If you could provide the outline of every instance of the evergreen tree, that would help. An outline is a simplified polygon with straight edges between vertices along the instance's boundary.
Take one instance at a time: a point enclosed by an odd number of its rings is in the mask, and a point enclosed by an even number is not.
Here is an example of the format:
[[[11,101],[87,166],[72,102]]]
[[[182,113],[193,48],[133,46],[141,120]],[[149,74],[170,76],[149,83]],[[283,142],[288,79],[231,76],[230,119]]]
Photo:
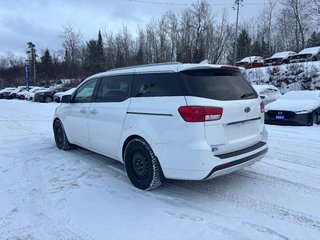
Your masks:
[[[40,80],[46,80],[53,79],[54,77],[54,70],[52,57],[49,50],[47,48],[44,53],[41,57],[40,59],[39,70],[39,76]]]
[[[240,60],[245,57],[250,56],[252,54],[251,51],[251,39],[247,31],[243,29],[239,35],[238,40],[238,51],[237,55],[239,60]]]
[[[98,72],[105,71],[106,69],[106,59],[104,51],[103,42],[102,36],[100,31],[99,29],[97,45],[96,47],[97,61],[97,66],[98,66],[97,70]]]
[[[66,78],[71,78],[71,76],[72,78],[70,69],[71,63],[71,59],[70,54],[67,48],[65,48],[65,52],[64,59],[62,64],[63,74]]]
[[[85,54],[84,65],[85,70],[88,75],[91,75],[96,73],[99,72],[100,67],[99,64],[100,64],[98,58],[97,49],[98,41],[92,39],[88,42],[86,44]]]

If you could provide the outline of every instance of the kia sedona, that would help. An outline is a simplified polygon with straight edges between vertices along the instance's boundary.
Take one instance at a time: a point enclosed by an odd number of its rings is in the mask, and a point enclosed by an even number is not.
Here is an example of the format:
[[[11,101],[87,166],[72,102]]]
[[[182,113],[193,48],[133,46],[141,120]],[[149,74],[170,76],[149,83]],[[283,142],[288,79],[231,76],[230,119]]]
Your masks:
[[[229,173],[250,165],[263,158],[267,152],[267,132],[264,125],[264,105],[259,96],[252,87],[242,76],[238,67],[203,64],[164,63],[164,64],[143,65],[111,70],[91,76],[81,83],[72,94],[63,96],[60,105],[56,108],[53,123],[53,131],[56,144],[59,149],[67,150],[76,145],[117,160],[124,163],[127,175],[133,185],[139,189],[150,190],[158,187],[167,179],[192,180],[205,180]]]

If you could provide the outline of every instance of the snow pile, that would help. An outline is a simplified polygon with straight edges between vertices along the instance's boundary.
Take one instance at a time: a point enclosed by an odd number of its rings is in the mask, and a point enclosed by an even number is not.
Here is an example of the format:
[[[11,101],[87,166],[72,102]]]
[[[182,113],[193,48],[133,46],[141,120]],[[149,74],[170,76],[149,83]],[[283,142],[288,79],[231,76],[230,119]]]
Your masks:
[[[271,84],[279,88],[282,94],[294,90],[320,90],[320,61],[316,62],[312,62],[298,63],[276,66],[249,69],[244,72],[245,76],[247,80],[253,84],[259,84],[257,85],[266,84]]]

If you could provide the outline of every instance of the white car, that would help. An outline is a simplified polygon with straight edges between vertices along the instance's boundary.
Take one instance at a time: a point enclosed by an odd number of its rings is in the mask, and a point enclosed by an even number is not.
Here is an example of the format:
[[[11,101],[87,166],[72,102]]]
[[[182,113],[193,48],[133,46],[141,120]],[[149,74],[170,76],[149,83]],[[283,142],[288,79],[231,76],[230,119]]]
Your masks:
[[[267,133],[264,126],[264,104],[252,87],[242,76],[238,67],[203,64],[188,64],[170,63],[132,67],[112,70],[91,76],[79,85],[72,96],[62,96],[62,103],[56,108],[53,124],[53,130],[57,147],[66,150],[70,148],[72,144],[80,146],[124,163],[128,177],[135,187],[149,190],[160,186],[164,179],[199,180],[211,179],[217,176],[229,173],[250,165],[264,157],[267,151]]]
[[[292,56],[291,57],[290,63],[304,62],[309,61],[319,61],[320,59],[320,46],[316,47],[308,48],[304,49],[297,54]]]
[[[291,55],[292,56],[296,54],[296,52],[290,51],[283,51],[285,52],[280,52],[276,53],[270,57],[265,59],[264,60],[264,66],[268,66],[277,65],[286,64],[290,62]]]
[[[260,96],[264,103],[266,105],[276,100],[280,97],[282,96],[282,95],[278,88],[272,85],[252,85],[253,87]]]
[[[32,101],[34,101],[34,97],[35,93],[42,91],[48,90],[46,89],[48,88],[39,87],[35,87],[31,89],[30,89],[28,93],[26,93],[25,98],[25,100]]]

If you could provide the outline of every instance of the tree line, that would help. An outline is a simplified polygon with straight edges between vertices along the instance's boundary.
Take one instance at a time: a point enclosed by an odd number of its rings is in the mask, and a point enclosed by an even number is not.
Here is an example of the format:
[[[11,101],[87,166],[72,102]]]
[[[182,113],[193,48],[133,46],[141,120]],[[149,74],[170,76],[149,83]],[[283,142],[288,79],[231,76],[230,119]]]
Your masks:
[[[64,26],[60,36],[62,47],[57,51],[53,51],[48,48],[37,51],[35,66],[37,74],[37,83],[32,82],[33,77],[30,64],[30,71],[31,85],[44,85],[60,79],[83,79],[95,73],[118,67],[122,67],[141,64],[177,61],[184,63],[197,63],[207,59],[210,63],[223,64],[231,64],[235,42],[235,24],[229,20],[227,9],[218,15],[207,0],[198,0],[179,14],[169,11],[164,13],[160,18],[151,20],[143,27],[138,27],[137,32],[133,35],[125,25],[117,32],[102,29],[98,31],[97,38],[84,41],[82,31],[77,31],[70,25]],[[256,19],[242,21],[237,42],[238,49],[237,60],[250,55],[258,55],[266,58],[278,51],[299,51],[305,47],[320,46],[320,5],[318,0],[268,0]],[[6,55],[0,57],[0,87],[11,85],[24,85],[25,73],[23,67],[25,63],[23,58],[16,57],[11,52]]]

